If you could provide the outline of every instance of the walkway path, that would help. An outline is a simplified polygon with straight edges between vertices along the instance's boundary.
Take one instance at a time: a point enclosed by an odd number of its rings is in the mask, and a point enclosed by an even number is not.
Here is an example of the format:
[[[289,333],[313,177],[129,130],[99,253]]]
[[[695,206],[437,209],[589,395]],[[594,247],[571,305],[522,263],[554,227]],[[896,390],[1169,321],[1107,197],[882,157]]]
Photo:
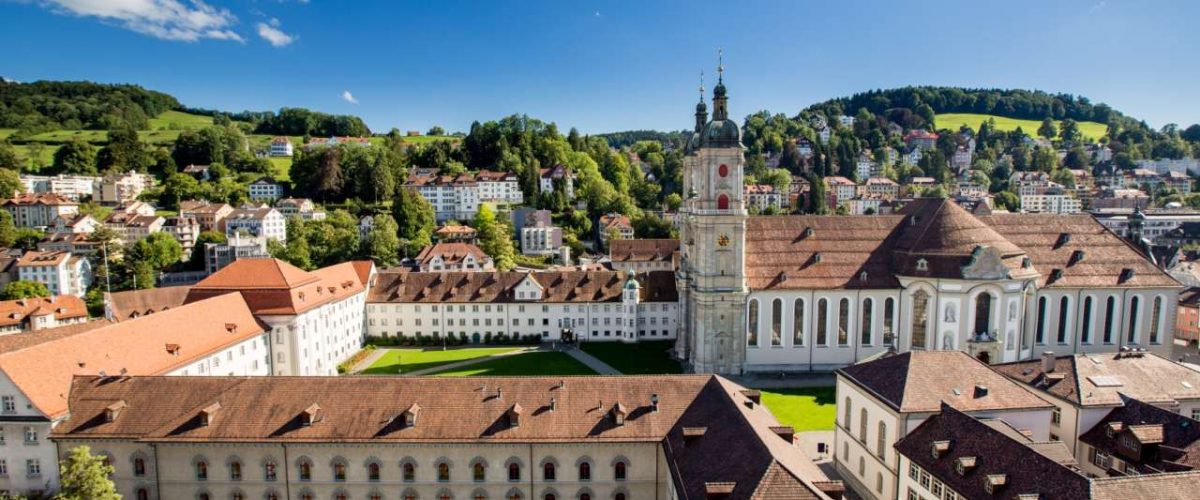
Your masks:
[[[622,373],[611,366],[597,358],[589,354],[577,347],[570,347],[562,351],[575,359],[599,374],[604,375],[619,375]]]
[[[369,355],[359,362],[349,370],[348,374],[357,374],[368,368],[373,364],[387,352],[387,349],[381,348],[376,348]]]

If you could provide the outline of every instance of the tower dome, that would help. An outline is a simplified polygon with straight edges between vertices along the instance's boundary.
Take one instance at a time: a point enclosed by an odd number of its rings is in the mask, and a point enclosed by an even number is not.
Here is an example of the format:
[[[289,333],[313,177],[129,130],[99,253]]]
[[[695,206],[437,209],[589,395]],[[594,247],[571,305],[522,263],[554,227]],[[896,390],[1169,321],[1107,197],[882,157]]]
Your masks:
[[[741,147],[741,135],[740,128],[734,120],[729,119],[727,105],[727,90],[723,82],[723,60],[718,66],[718,84],[714,87],[713,104],[713,120],[707,123],[700,133],[701,147]]]

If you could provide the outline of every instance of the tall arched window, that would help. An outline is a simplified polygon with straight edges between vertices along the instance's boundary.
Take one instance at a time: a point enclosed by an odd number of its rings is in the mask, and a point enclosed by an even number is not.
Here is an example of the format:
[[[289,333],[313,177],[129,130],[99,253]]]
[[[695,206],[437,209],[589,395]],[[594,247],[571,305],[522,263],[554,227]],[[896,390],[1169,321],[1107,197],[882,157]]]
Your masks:
[[[1153,301],[1152,306],[1152,310],[1150,330],[1150,343],[1155,344],[1159,343],[1160,335],[1160,327],[1161,325],[1160,316],[1162,312],[1162,304],[1163,300],[1161,296],[1156,296]]]
[[[1127,343],[1131,344],[1136,343],[1137,339],[1138,315],[1140,307],[1140,299],[1137,295],[1131,298],[1128,319],[1129,317],[1128,326]]]
[[[208,469],[207,462],[203,460],[195,461],[195,468],[196,476],[197,480],[207,480],[208,476]]]
[[[415,479],[415,466],[412,462],[407,462],[402,465],[402,477],[403,481],[408,482],[413,482]]]
[[[591,481],[591,476],[590,465],[588,462],[584,462],[579,465],[579,469],[578,473],[580,481]]]
[[[852,427],[852,402],[849,397],[845,397],[844,400],[843,426],[848,432]]]
[[[849,314],[850,302],[848,298],[843,298],[839,301],[838,318],[838,346],[847,346],[849,341],[848,339],[849,335]]]
[[[860,409],[859,434],[860,434],[859,438],[862,443],[866,443],[868,427],[868,410],[865,408]]]
[[[508,481],[520,481],[520,466],[516,463],[510,463],[508,466]]]
[[[136,496],[137,500],[149,500],[148,491],[144,488],[139,488],[136,492]]]
[[[757,299],[751,299],[748,306],[747,319],[747,342],[749,346],[756,347],[758,344],[759,310],[759,303]]]
[[[1058,344],[1067,344],[1067,325],[1069,318],[1069,301],[1068,297],[1064,296],[1060,300],[1060,304],[1058,314],[1058,326],[1056,336],[1056,340]]]
[[[1037,312],[1037,317],[1035,333],[1036,337],[1035,342],[1040,345],[1044,344],[1045,338],[1045,327],[1047,303],[1046,297],[1041,297],[1038,299]]]
[[[235,490],[231,493],[230,498],[232,500],[246,500],[245,495],[242,491],[238,490]]]
[[[725,194],[719,194],[717,201],[717,208],[720,210],[725,210],[729,209],[729,197]]]
[[[878,424],[876,450],[876,455],[881,459],[885,457],[886,449],[886,440],[887,424],[882,419]]]
[[[436,466],[437,472],[437,480],[440,482],[446,482],[450,481],[450,468],[447,462],[441,462]]]
[[[1084,344],[1091,344],[1092,313],[1094,299],[1090,296],[1084,298],[1083,309],[1083,315],[1081,319],[1082,324],[1080,333],[1081,337],[1081,342]]]
[[[229,463],[230,480],[239,481],[242,479],[242,467],[241,462],[237,460],[234,460]]]
[[[873,341],[872,337],[873,333],[873,306],[874,302],[872,298],[864,298],[861,313],[860,345],[871,345]]]
[[[380,467],[379,463],[375,462],[371,462],[367,464],[368,480],[371,481],[380,481]]]
[[[1103,339],[1104,343],[1109,344],[1113,343],[1113,336],[1115,320],[1115,297],[1109,296],[1106,301],[1105,316],[1104,331],[1104,335]]]
[[[804,327],[805,313],[804,309],[805,305],[803,299],[797,299],[794,301],[793,314],[793,335],[792,344],[795,346],[804,346]]]
[[[918,290],[913,294],[912,336],[912,349],[925,349],[927,345],[928,310],[929,294],[923,290]]]
[[[346,463],[342,460],[337,460],[332,464],[333,470],[333,481],[346,481]]]
[[[626,479],[627,467],[626,463],[623,460],[614,464],[614,479],[619,481],[623,481]]]
[[[774,348],[782,345],[782,314],[783,304],[782,299],[777,298],[772,301],[771,320],[771,344]]]
[[[134,476],[141,477],[146,474],[145,459],[139,457],[133,460],[133,470]]]
[[[277,479],[276,465],[274,461],[267,460],[263,465],[264,467],[264,481],[276,481]]]
[[[304,460],[299,463],[298,467],[299,471],[299,476],[300,480],[305,481],[310,481],[311,479],[312,463],[306,460]]]
[[[485,467],[482,462],[476,462],[472,467],[472,477],[475,482],[481,482],[485,481],[486,473]]]
[[[548,462],[543,465],[543,481],[556,481],[556,468],[554,463]]]
[[[883,343],[886,345],[894,345],[895,343],[894,321],[895,307],[895,300],[889,297],[884,300],[883,323]]]
[[[990,322],[991,318],[992,298],[991,294],[985,292],[980,294],[976,297],[975,306],[974,334],[988,334],[991,330],[991,326]]]
[[[828,346],[828,299],[822,298],[817,301],[817,340],[816,338],[817,345],[824,346]]]

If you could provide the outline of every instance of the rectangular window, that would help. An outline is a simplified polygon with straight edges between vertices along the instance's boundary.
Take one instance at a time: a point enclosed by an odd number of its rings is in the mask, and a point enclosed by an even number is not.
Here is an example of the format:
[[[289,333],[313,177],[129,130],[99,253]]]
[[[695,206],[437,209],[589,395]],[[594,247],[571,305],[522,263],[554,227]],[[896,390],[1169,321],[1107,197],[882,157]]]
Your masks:
[[[39,438],[37,428],[30,426],[26,426],[24,429],[24,438],[26,444],[37,444]]]
[[[1052,424],[1057,426],[1061,424],[1061,408],[1055,407],[1052,411]]]
[[[11,413],[16,411],[15,396],[3,396],[0,400],[0,404],[2,404],[2,411],[5,413]]]
[[[40,459],[26,459],[27,476],[32,477],[39,477],[41,474]]]

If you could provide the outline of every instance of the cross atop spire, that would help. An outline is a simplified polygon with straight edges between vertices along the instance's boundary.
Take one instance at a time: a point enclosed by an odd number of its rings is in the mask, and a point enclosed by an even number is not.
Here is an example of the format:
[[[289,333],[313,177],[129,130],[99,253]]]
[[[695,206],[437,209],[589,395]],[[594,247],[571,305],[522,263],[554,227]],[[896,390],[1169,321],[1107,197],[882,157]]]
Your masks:
[[[699,91],[700,99],[703,103],[704,97],[704,73],[702,69],[700,72],[700,80]]]
[[[723,49],[719,47],[718,52],[719,61],[718,70],[718,83],[723,83]]]

